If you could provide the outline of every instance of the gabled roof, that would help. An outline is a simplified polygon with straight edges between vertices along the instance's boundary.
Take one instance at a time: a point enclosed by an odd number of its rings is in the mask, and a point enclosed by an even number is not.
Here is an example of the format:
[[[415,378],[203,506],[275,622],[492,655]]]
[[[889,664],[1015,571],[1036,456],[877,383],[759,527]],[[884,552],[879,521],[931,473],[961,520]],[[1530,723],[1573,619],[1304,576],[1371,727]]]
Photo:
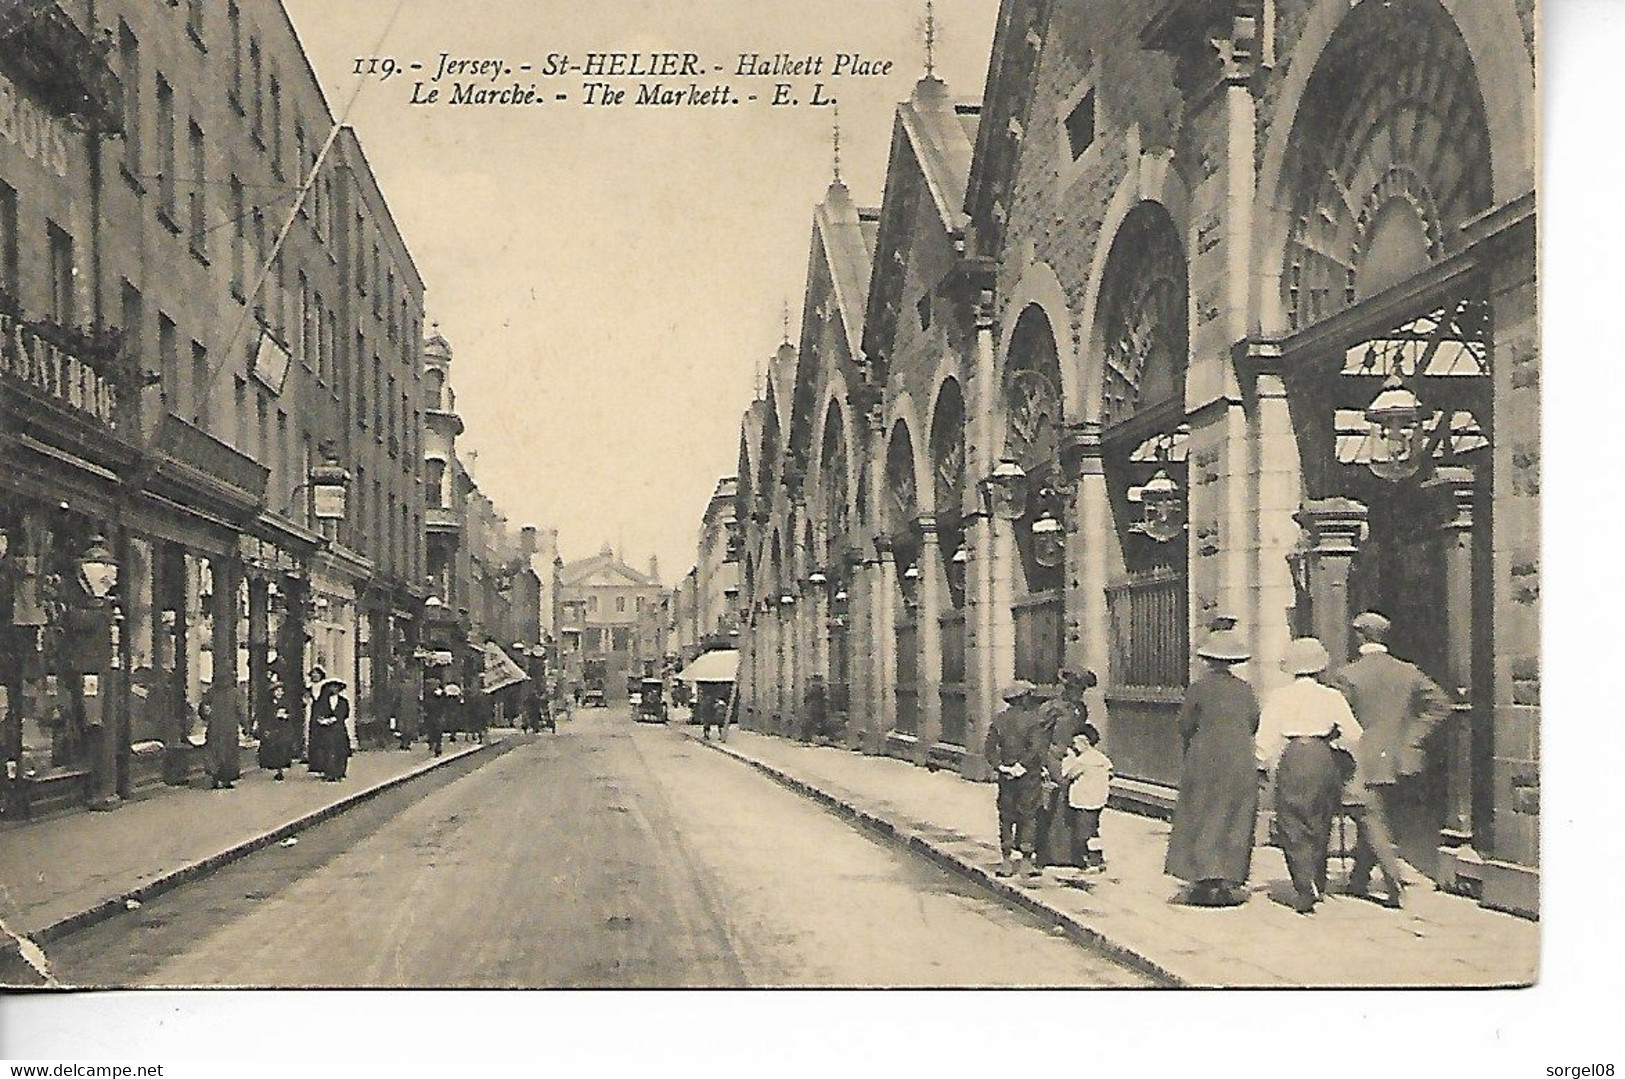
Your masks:
[[[577,585],[595,575],[605,572],[623,577],[630,584],[639,586],[658,587],[655,581],[619,560],[613,553],[600,553],[594,556],[566,563],[560,570],[560,582],[565,585]]]
[[[909,100],[900,104],[896,112],[868,296],[869,311],[866,321],[866,350],[871,359],[883,359],[890,347],[909,249],[920,238],[915,226],[915,205],[927,206],[951,245],[961,246],[969,219],[962,208],[972,159],[973,137],[977,124],[976,106],[955,106],[943,81],[929,76],[918,81]]]

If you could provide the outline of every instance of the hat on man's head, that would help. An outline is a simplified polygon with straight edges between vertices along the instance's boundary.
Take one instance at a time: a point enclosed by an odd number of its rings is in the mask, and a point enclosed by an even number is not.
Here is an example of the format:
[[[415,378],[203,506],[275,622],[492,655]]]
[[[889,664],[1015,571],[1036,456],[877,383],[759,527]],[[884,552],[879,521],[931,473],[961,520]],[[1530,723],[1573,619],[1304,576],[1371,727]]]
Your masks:
[[[1195,652],[1201,658],[1228,663],[1241,663],[1251,658],[1251,653],[1249,648],[1236,631],[1227,629],[1211,633]]]
[[[1331,660],[1326,649],[1318,639],[1313,637],[1291,639],[1286,649],[1281,662],[1282,669],[1288,674],[1296,676],[1317,674],[1326,670]]]
[[[1371,638],[1383,639],[1391,628],[1392,623],[1388,618],[1379,613],[1372,611],[1365,611],[1353,619],[1351,626],[1356,632]]]
[[[1061,680],[1065,683],[1080,683],[1086,688],[1094,688],[1098,683],[1098,679],[1095,673],[1089,668],[1077,666],[1068,666],[1061,669],[1060,674]]]
[[[1030,696],[1035,692],[1036,688],[1033,683],[1023,680],[1018,680],[1001,688],[1000,695],[1005,701],[1013,701]]]

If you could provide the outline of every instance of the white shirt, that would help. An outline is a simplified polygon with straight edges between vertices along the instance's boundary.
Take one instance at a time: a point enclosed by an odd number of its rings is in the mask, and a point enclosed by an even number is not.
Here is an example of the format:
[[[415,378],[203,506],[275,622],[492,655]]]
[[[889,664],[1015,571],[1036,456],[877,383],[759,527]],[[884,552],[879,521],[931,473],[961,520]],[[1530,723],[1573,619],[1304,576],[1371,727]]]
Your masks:
[[[1112,770],[1111,762],[1097,747],[1087,746],[1080,750],[1075,744],[1066,751],[1061,764],[1062,777],[1071,781],[1067,791],[1068,805],[1076,809],[1101,809],[1107,804]]]
[[[1289,738],[1297,736],[1326,736],[1335,728],[1339,733],[1338,744],[1351,751],[1363,732],[1343,694],[1336,689],[1323,685],[1310,676],[1300,676],[1291,683],[1269,693],[1262,703],[1256,743],[1258,760],[1273,772]]]

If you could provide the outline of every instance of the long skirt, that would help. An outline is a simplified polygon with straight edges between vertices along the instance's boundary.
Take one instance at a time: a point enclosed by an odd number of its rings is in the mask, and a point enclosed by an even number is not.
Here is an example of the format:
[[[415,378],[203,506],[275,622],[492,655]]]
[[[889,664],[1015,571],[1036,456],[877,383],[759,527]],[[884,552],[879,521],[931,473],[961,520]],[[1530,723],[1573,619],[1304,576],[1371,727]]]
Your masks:
[[[1320,738],[1293,738],[1288,741],[1276,772],[1275,795],[1276,828],[1294,888],[1302,896],[1324,895],[1327,883],[1327,863],[1331,829],[1341,800],[1342,776],[1334,753],[1327,741]]]
[[[1048,866],[1067,866],[1081,868],[1086,864],[1080,857],[1081,846],[1075,834],[1077,821],[1074,812],[1069,805],[1065,786],[1047,790],[1040,811],[1038,827],[1038,855],[1041,862]]]
[[[273,721],[262,728],[257,756],[259,766],[263,769],[282,770],[291,766],[294,753],[294,737],[291,723],[284,721]]]

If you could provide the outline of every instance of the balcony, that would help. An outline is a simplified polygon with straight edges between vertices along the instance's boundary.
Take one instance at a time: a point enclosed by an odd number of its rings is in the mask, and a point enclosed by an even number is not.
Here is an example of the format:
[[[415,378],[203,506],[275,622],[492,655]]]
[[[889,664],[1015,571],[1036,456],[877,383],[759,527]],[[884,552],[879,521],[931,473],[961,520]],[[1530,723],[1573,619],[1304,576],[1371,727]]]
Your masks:
[[[425,528],[427,532],[460,535],[463,527],[461,515],[453,508],[430,506],[425,509]]]
[[[106,59],[105,43],[92,40],[54,0],[19,0],[0,9],[0,70],[49,113],[84,131],[102,135],[118,134],[123,128],[121,85]]]
[[[119,419],[121,402],[130,394],[134,368],[121,356],[119,335],[115,330],[87,331],[42,320],[26,320],[8,296],[0,292],[0,380],[89,419],[106,428],[113,428]]]

